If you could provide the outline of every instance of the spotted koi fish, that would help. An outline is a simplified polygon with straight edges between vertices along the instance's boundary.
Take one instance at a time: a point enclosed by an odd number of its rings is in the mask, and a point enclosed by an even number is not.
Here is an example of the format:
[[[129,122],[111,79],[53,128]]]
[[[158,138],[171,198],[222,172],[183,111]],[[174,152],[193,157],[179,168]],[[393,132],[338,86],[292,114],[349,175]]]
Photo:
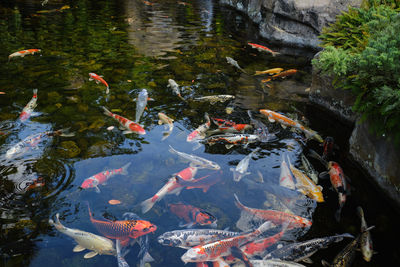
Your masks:
[[[212,118],[212,120],[218,127],[218,132],[226,132],[230,133],[239,132],[244,132],[244,131],[252,128],[253,127],[249,124],[239,124],[235,123],[235,122],[217,118]]]
[[[178,225],[181,227],[185,227],[189,228],[197,224],[203,226],[207,226],[209,225],[214,228],[217,226],[217,220],[213,215],[208,212],[188,204],[180,203],[177,203],[173,204],[168,204],[170,211],[179,217],[185,220],[186,224],[182,224]]]
[[[268,119],[271,123],[276,122],[280,123],[283,128],[286,128],[287,126],[292,127],[301,131],[308,137],[306,138],[313,138],[318,141],[322,143],[323,141],[322,137],[316,132],[310,129],[308,129],[302,125],[298,122],[291,119],[277,112],[266,109],[260,109],[260,113],[267,117]]]
[[[123,175],[127,175],[128,174],[127,170],[131,163],[130,162],[120,168],[111,170],[107,170],[96,174],[84,180],[80,187],[84,189],[93,188],[95,188],[96,192],[100,194],[100,188],[99,190],[98,185],[102,184],[106,184],[107,181],[112,177],[119,174]]]
[[[204,139],[206,135],[206,132],[209,128],[211,124],[210,118],[209,117],[207,113],[205,113],[205,116],[206,122],[190,133],[187,137],[187,142],[190,142],[198,140]]]
[[[244,206],[239,200],[235,193],[235,204],[242,212],[241,217],[251,215],[259,219],[270,221],[276,225],[281,225],[289,223],[288,229],[291,229],[301,227],[303,228],[312,226],[312,222],[307,219],[293,214],[280,211],[272,210],[267,210],[251,208]],[[242,227],[237,227],[240,228]]]
[[[268,47],[253,43],[249,43],[247,44],[251,46],[251,47],[263,52],[271,53],[273,57],[277,55],[281,53],[272,50],[268,48]]]
[[[185,264],[189,262],[221,261],[223,257],[228,256],[232,254],[233,248],[237,249],[245,244],[254,240],[258,237],[263,233],[271,228],[272,224],[271,222],[264,222],[260,227],[253,231],[248,233],[240,234],[242,235],[227,238],[214,242],[203,245],[196,246],[189,249],[186,253],[182,255],[181,259]]]
[[[192,180],[194,176],[195,176],[197,172],[197,168],[195,167],[189,167],[181,171],[169,179],[167,183],[152,197],[146,200],[145,200],[140,204],[142,209],[142,212],[145,213],[151,209],[154,205],[155,203],[159,201],[164,197],[169,194],[174,194],[179,195],[184,186],[181,182],[181,181],[185,181]]]
[[[152,232],[156,231],[157,226],[145,220],[126,220],[108,221],[110,220],[105,221],[94,219],[90,210],[89,203],[88,205],[88,209],[90,220],[92,223],[100,233],[108,238],[113,239],[119,239],[123,245],[128,243],[130,238],[134,239]]]
[[[225,134],[221,135],[217,135],[211,136],[205,139],[204,142],[210,145],[213,145],[217,143],[226,143],[225,147],[228,149],[232,148],[235,145],[239,144],[243,144],[247,146],[248,144],[253,143],[259,141],[259,137],[258,135],[250,134]]]
[[[34,89],[33,92],[33,96],[32,98],[27,104],[24,108],[19,117],[20,121],[23,122],[27,120],[31,115],[34,109],[37,105],[37,94],[38,90],[36,89]]]
[[[145,130],[139,124],[132,121],[126,118],[119,115],[113,113],[108,110],[104,107],[102,107],[104,111],[104,114],[108,116],[113,118],[119,122],[121,126],[128,130],[123,131],[123,135],[124,134],[136,133],[142,135],[146,134]]]
[[[18,57],[23,57],[27,55],[32,55],[36,53],[40,53],[42,51],[39,49],[25,49],[27,50],[23,50],[15,52],[9,55],[8,59],[10,62],[11,58]]]
[[[106,86],[106,94],[109,94],[109,86],[107,82],[102,78],[103,77],[94,73],[89,73],[90,79],[89,77],[89,81],[95,80],[97,82],[95,83],[100,83],[100,82]]]

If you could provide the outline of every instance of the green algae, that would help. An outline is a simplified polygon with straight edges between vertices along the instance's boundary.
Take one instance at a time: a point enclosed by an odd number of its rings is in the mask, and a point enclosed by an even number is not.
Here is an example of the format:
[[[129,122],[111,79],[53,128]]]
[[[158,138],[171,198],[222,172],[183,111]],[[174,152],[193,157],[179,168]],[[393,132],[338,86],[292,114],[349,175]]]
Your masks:
[[[57,149],[58,153],[61,157],[69,158],[73,158],[77,156],[81,153],[81,151],[77,144],[73,141],[64,141],[60,143],[60,147],[61,148]]]

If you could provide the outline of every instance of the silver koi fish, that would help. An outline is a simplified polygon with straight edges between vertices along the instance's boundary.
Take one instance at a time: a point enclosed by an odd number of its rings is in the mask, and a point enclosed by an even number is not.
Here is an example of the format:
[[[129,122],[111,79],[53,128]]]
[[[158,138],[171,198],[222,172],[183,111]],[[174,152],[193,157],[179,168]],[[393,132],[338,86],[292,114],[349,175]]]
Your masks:
[[[247,144],[253,143],[259,141],[259,137],[257,135],[251,134],[223,134],[221,135],[214,135],[207,138],[203,141],[205,143],[211,145],[213,145],[217,143],[224,143],[226,148],[229,149],[238,144],[244,144],[246,148]]]
[[[129,267],[129,265],[124,258],[121,252],[121,243],[120,245],[121,241],[118,239],[116,239],[116,250],[117,256],[116,254],[118,265],[118,267]]]
[[[218,102],[220,102],[222,103],[229,100],[235,99],[235,96],[231,95],[210,95],[212,96],[207,96],[199,97],[192,99],[195,101],[209,101],[211,105],[213,105]]]
[[[248,112],[247,110],[249,116],[251,125],[253,125],[254,130],[254,134],[259,136],[260,141],[263,142],[267,142],[271,140],[276,138],[275,134],[269,134],[268,128],[261,122],[253,118],[249,109]]]
[[[180,92],[179,85],[172,79],[168,79],[168,84],[167,86],[171,88],[174,94],[178,96],[180,99],[185,101],[185,100],[182,96]]]
[[[137,99],[135,99],[136,103],[136,107],[135,122],[138,123],[146,107],[148,99],[148,93],[146,89],[142,89],[142,90],[139,94]]]
[[[280,173],[279,181],[279,185],[290,189],[294,191],[296,187],[295,186],[294,179],[289,168],[289,166],[285,159],[283,155],[282,156],[280,168],[281,172]]]
[[[218,164],[214,162],[195,155],[189,154],[175,150],[170,144],[170,147],[169,152],[170,152],[177,155],[186,160],[191,161],[190,166],[200,168],[202,168],[214,170],[220,170],[221,168]]]
[[[237,62],[237,61],[230,57],[226,57],[227,62],[237,68],[242,71],[242,72],[247,74],[247,72],[243,69],[241,68]]]
[[[233,173],[233,180],[237,182],[238,182],[246,175],[250,174],[250,172],[247,172],[247,171],[249,164],[250,158],[256,153],[260,150],[260,148],[256,148],[255,150],[250,153],[244,158],[242,159],[236,167],[235,169],[231,168],[230,169]]]
[[[56,214],[56,223],[51,219],[49,220],[49,224],[55,227],[59,231],[64,234],[69,236],[75,240],[79,244],[74,247],[73,252],[79,252],[87,249],[92,251],[87,253],[84,256],[85,259],[94,257],[98,254],[113,255],[117,255],[114,245],[113,241],[105,237],[100,236],[87,232],[76,229],[67,228],[60,223],[59,218],[59,214]]]

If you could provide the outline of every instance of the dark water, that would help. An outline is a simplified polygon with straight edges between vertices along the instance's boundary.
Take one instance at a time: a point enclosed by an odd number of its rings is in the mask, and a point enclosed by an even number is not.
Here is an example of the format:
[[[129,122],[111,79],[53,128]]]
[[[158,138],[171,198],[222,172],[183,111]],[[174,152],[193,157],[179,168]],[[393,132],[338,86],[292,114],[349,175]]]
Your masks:
[[[148,3],[144,1],[51,1],[43,7],[40,1],[0,1],[0,59],[0,90],[7,93],[0,96],[1,110],[0,219],[1,229],[0,238],[1,266],[117,266],[116,258],[111,256],[96,256],[90,259],[83,259],[84,252],[73,253],[74,241],[48,225],[48,219],[59,213],[64,226],[99,234],[90,221],[85,202],[89,203],[96,219],[122,219],[123,212],[133,212],[158,226],[157,232],[150,234],[150,253],[155,260],[150,266],[184,266],[180,258],[185,251],[179,248],[164,247],[157,243],[156,237],[164,232],[179,229],[179,218],[168,211],[167,204],[182,201],[208,211],[218,218],[218,229],[238,230],[235,225],[241,213],[234,204],[234,192],[246,206],[266,209],[264,189],[268,182],[278,184],[281,155],[287,153],[298,167],[301,150],[311,148],[321,153],[321,146],[310,140],[304,148],[298,141],[301,136],[268,121],[256,113],[261,107],[275,110],[300,119],[323,136],[333,136],[339,148],[334,156],[351,180],[352,193],[343,209],[341,222],[336,222],[334,216],[337,206],[337,197],[328,180],[320,180],[326,202],[301,207],[313,221],[312,227],[297,234],[299,240],[348,232],[356,236],[359,232],[360,221],[356,214],[356,206],[363,206],[368,225],[376,225],[371,232],[377,253],[368,264],[358,251],[353,266],[394,266],[399,264],[398,227],[399,212],[348,157],[347,140],[352,128],[307,103],[305,90],[310,84],[310,51],[300,51],[259,40],[254,27],[246,18],[211,1],[191,1],[184,5],[171,0]],[[264,144],[252,144],[247,147],[236,146],[228,150],[222,145],[203,145],[194,151],[195,144],[186,142],[186,136],[204,122],[204,114],[248,124],[247,110],[252,110],[254,115],[268,125],[271,132],[277,132],[277,140]],[[168,152],[169,144],[179,151],[197,155],[218,163],[223,171],[222,180],[205,193],[201,189],[185,190],[178,196],[168,196],[145,215],[140,212],[140,202],[154,195],[171,175],[187,167],[188,163],[180,161],[178,157]],[[133,121],[136,105],[133,100],[144,87],[152,98],[140,121],[147,135],[123,135],[115,121],[102,113],[101,105]],[[35,148],[22,156],[9,160],[4,157],[8,149],[28,136],[46,131],[67,129],[75,135],[44,138]],[[278,67],[298,69],[298,73],[282,81],[273,82],[270,89],[261,83],[261,76],[247,75],[227,63],[226,57],[234,58],[247,73]],[[101,193],[79,188],[84,179],[102,171],[119,168],[131,162],[127,176],[115,176],[105,185],[99,186]],[[233,94],[236,100],[212,105],[208,103],[183,102],[167,87],[169,79],[174,79],[181,87],[182,95],[187,98],[218,94]],[[262,150],[250,162],[250,174],[237,183],[233,181],[231,169],[258,145]],[[32,117],[24,123],[18,121],[19,114],[31,98],[34,88],[38,89],[38,104]],[[343,241],[317,253],[312,258],[316,267],[322,258],[330,262],[348,241]],[[163,112],[175,120],[173,134],[161,142],[163,126],[157,124],[159,112]],[[274,57],[250,48],[246,42],[262,43],[283,54]],[[88,81],[90,71],[102,75],[110,86],[110,95],[107,100],[103,85]],[[42,53],[6,61],[11,52],[40,47]],[[136,244],[125,257],[130,266],[136,266],[138,249]],[[257,170],[262,173],[266,182],[251,188],[246,181],[258,181]],[[40,177],[45,186],[26,190],[27,185]],[[213,172],[202,168],[195,177],[201,177]],[[318,171],[325,170],[318,162],[310,160]],[[122,204],[113,206],[107,203],[112,199],[120,200]],[[233,107],[233,113],[226,114],[226,107]],[[106,129],[110,126],[117,126],[112,131]]]

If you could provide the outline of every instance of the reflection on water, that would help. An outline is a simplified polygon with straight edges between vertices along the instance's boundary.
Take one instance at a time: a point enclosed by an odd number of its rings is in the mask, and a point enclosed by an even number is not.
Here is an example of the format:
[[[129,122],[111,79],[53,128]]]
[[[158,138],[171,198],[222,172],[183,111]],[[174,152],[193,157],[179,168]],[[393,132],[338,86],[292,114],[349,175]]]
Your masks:
[[[94,218],[110,222],[123,219],[126,212],[157,225],[157,231],[141,241],[141,246],[129,246],[130,252],[124,258],[133,267],[146,249],[154,259],[150,266],[184,266],[180,258],[185,250],[159,245],[156,237],[165,232],[180,229],[181,219],[169,211],[168,204],[181,202],[211,213],[217,220],[217,228],[244,231],[260,226],[260,219],[239,209],[235,203],[234,193],[243,205],[252,209],[281,211],[311,221],[312,226],[294,228],[287,231],[285,240],[306,239],[345,232],[358,235],[360,221],[355,215],[355,205],[362,205],[367,216],[369,225],[377,225],[372,234],[378,251],[386,251],[384,256],[374,255],[372,265],[381,266],[386,262],[396,262],[396,249],[387,246],[387,232],[398,233],[397,229],[386,215],[395,211],[388,205],[382,208],[366,196],[375,190],[361,179],[362,175],[348,163],[344,150],[337,158],[351,176],[356,189],[343,208],[341,222],[334,222],[334,214],[337,208],[337,198],[328,181],[320,180],[326,202],[317,203],[299,192],[279,186],[281,157],[286,154],[297,168],[301,168],[300,155],[310,147],[320,152],[322,148],[314,141],[305,142],[302,135],[270,122],[257,111],[262,108],[280,111],[291,118],[300,120],[325,136],[343,136],[342,130],[327,128],[328,124],[306,105],[305,90],[310,84],[309,58],[300,57],[304,52],[286,48],[275,48],[282,54],[275,57],[250,48],[247,43],[256,41],[251,24],[243,16],[219,6],[216,1],[146,1],[136,0],[114,1],[50,1],[43,7],[40,1],[2,1],[0,5],[0,42],[1,46],[0,87],[6,94],[0,96],[0,227],[0,253],[5,266],[116,266],[116,257],[99,254],[89,259],[82,258],[87,252],[74,252],[74,240],[60,234],[47,221],[59,213],[61,222],[68,227],[99,234],[89,218],[86,202],[90,205]],[[247,145],[236,145],[229,149],[223,144],[186,143],[187,135],[205,123],[204,114],[238,123],[249,123],[248,109],[275,136],[267,142],[258,142]],[[134,122],[137,102],[133,101],[144,88],[150,99],[138,122],[146,131],[146,135],[124,134],[119,122],[103,114],[103,107]],[[184,171],[190,163],[169,152],[170,146],[179,151],[214,161],[222,170],[198,169],[193,181],[176,182],[173,176],[178,173],[185,181]],[[27,142],[30,148],[15,157],[6,157],[7,151],[27,137],[60,129],[68,129],[70,135],[42,136],[39,142]],[[271,82],[268,87],[260,81],[267,77],[253,76],[254,72],[279,67],[299,70],[296,75]],[[257,147],[261,150],[249,163],[248,174],[238,182],[234,181],[230,168],[235,168],[242,159]],[[33,115],[24,123],[17,121],[34,88],[38,89],[38,104]],[[216,103],[192,101],[193,98],[221,94],[233,94],[236,99]],[[163,112],[174,121],[174,127],[168,138],[163,138],[164,126],[158,123],[158,112]],[[43,53],[16,58],[6,64],[9,54],[28,48],[40,48]],[[106,98],[103,85],[87,81],[91,72],[102,75],[110,87],[110,93]],[[100,194],[95,188],[81,189],[83,180],[97,179]],[[168,86],[168,79],[173,79],[179,86],[182,98],[177,97]],[[142,202],[150,198],[158,199],[147,213],[142,213]],[[130,164],[125,175],[113,175],[106,179],[109,172]],[[324,259],[329,260],[340,250],[339,246],[324,253]],[[246,73],[227,63],[226,56],[235,59]],[[311,161],[319,172],[325,171],[318,161]],[[162,191],[169,180],[174,190]],[[365,266],[361,256],[354,265]],[[314,266],[319,266],[320,256],[316,255]],[[210,123],[209,128],[215,131],[216,125]],[[61,8],[68,3],[71,8]]]

